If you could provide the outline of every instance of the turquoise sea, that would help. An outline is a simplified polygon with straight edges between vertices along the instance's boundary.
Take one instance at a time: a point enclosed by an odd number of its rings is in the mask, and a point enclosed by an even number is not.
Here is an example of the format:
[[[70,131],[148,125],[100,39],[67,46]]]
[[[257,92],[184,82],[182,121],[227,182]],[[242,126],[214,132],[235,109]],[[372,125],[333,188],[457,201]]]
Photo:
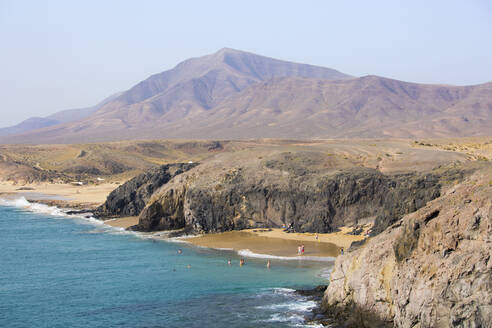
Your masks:
[[[154,240],[146,236],[111,228],[94,219],[68,217],[56,208],[29,203],[24,199],[0,201],[0,327],[224,327],[304,327],[303,315],[315,306],[314,302],[293,292],[298,288],[312,288],[320,284],[325,284],[331,263],[294,260],[272,260],[272,267],[267,270],[265,258],[247,258],[244,267],[239,267],[239,256],[232,251],[197,248],[184,243]],[[232,266],[227,265],[227,259],[232,259]]]

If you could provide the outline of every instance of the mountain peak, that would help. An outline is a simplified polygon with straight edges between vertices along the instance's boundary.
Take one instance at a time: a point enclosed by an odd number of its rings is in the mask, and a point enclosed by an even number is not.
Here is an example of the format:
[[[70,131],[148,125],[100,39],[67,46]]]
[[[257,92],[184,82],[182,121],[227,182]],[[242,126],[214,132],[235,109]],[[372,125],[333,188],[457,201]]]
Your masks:
[[[236,49],[225,47],[218,50],[218,51],[214,53],[214,55],[219,56],[227,54],[232,54],[245,53],[247,52]]]
[[[169,70],[153,75],[102,106],[81,120],[49,126],[57,122],[45,122],[40,127],[28,122],[26,128],[4,131],[9,134],[22,133],[9,139],[4,136],[0,139],[18,142],[68,142],[113,140],[130,137],[135,138],[248,138],[271,137],[279,138],[364,137],[406,137],[476,135],[489,131],[492,118],[490,92],[492,84],[465,88],[413,84],[376,76],[355,78],[329,68],[297,63],[276,59],[226,47],[211,54],[186,60]]]

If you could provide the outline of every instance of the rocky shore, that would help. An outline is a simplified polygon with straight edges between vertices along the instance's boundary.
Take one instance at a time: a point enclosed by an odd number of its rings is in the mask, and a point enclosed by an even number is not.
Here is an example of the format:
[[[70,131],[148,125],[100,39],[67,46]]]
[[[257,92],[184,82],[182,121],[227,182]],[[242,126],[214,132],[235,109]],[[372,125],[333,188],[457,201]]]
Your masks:
[[[345,327],[491,327],[492,310],[492,239],[492,169],[487,163],[467,166],[452,164],[429,170],[385,174],[375,169],[359,167],[327,167],[320,165],[317,154],[300,154],[282,153],[243,161],[239,159],[228,162],[221,158],[198,165],[178,164],[163,166],[131,180],[114,191],[96,212],[103,217],[138,215],[138,223],[129,229],[141,231],[172,230],[189,233],[207,233],[256,228],[275,228],[292,225],[296,232],[332,232],[343,226],[373,225],[371,237],[363,242],[353,244],[343,255],[338,257],[319,310],[308,320],[343,323]]]
[[[198,165],[194,163],[180,163],[178,164],[169,164],[160,166],[149,170],[129,180],[111,192],[104,203],[95,210],[95,216],[107,218],[110,217],[135,216],[140,214],[146,203],[156,190],[168,182],[174,177]]]
[[[139,223],[131,229],[141,231],[173,230],[182,229],[199,233],[219,232],[252,228],[278,228],[291,225],[295,231],[324,233],[336,231],[340,226],[374,223],[373,234],[377,234],[406,214],[421,208],[429,201],[440,196],[443,183],[462,180],[465,170],[452,167],[435,171],[413,172],[394,174],[384,174],[374,169],[357,167],[337,168],[322,166],[319,153],[309,154],[282,153],[267,157],[236,161],[225,158],[200,164],[174,164],[166,165],[135,177],[112,192],[106,201],[95,213],[100,217],[139,216]]]
[[[450,189],[441,197],[432,201],[414,213],[405,216],[376,237],[372,238],[363,246],[338,257],[330,279],[330,283],[324,295],[322,307],[324,312],[344,322],[347,327],[492,327],[492,168],[476,173],[464,182]]]

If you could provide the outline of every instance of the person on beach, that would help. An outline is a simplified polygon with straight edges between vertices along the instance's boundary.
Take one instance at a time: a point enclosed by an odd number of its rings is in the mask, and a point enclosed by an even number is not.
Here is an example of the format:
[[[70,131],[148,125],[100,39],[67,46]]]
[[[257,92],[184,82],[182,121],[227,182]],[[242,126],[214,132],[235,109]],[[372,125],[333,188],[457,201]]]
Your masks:
[[[345,254],[344,253],[344,250],[343,246],[340,250],[341,255]]]
[[[305,245],[301,245],[301,255],[304,255],[304,250],[305,252],[304,246]]]
[[[302,246],[298,245],[298,255],[301,255],[301,247]]]
[[[270,260],[268,260],[267,263],[267,268],[269,269],[271,265]]]

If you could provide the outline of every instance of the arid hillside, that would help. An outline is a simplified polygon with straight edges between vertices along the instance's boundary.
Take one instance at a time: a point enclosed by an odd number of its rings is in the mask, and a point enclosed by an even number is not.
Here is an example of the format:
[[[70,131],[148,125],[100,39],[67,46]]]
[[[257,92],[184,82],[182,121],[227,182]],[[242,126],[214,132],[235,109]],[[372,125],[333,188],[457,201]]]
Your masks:
[[[239,139],[276,138],[299,139],[349,138],[441,138],[490,135],[492,124],[492,83],[470,86],[431,85],[405,82],[376,76],[352,77],[332,69],[278,60],[232,49],[223,49],[211,55],[185,60],[172,69],[152,76],[124,92],[93,108],[90,112],[84,111],[78,116],[70,112],[76,120],[65,121],[48,118],[27,121],[18,126],[0,130],[0,143],[80,143],[138,139],[172,138],[189,139]]]
[[[95,182],[99,178],[120,183],[153,167],[164,164],[196,162],[207,163],[213,160],[218,169],[260,160],[269,157],[273,159],[289,152],[300,158],[312,159],[312,167],[339,169],[355,167],[376,169],[383,173],[392,173],[429,170],[438,166],[455,162],[470,163],[477,161],[489,162],[492,158],[492,138],[464,138],[460,139],[378,139],[297,141],[268,139],[243,141],[207,140],[209,141],[167,140],[128,141],[103,143],[42,145],[0,145],[0,180],[21,183],[45,181],[61,182],[80,181]],[[305,166],[310,163],[299,163]]]

